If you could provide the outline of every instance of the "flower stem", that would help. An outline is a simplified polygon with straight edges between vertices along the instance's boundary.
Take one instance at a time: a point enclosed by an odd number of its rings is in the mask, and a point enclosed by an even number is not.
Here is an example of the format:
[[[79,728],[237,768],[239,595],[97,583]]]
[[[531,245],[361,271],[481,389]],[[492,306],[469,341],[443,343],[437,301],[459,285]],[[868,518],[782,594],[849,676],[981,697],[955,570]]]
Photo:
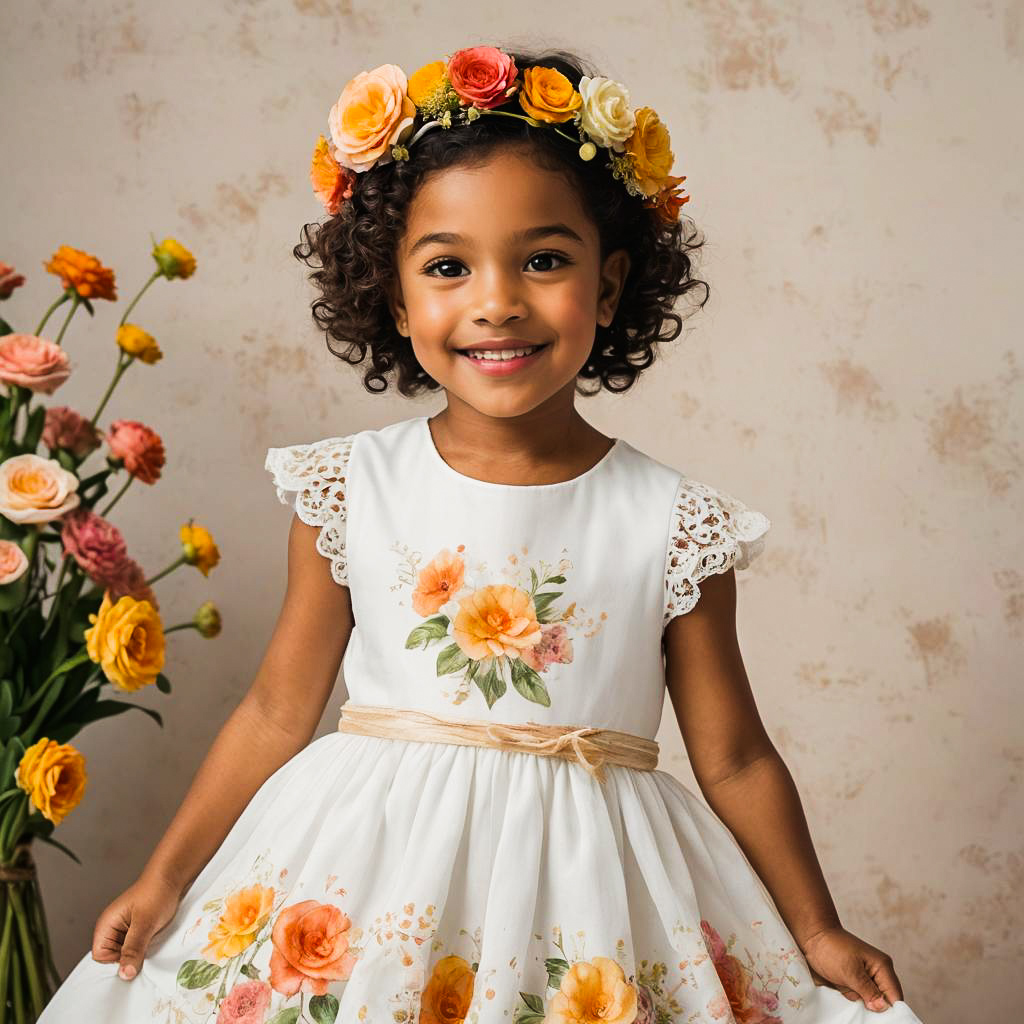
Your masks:
[[[35,1018],[42,1014],[44,1002],[43,990],[38,973],[32,938],[28,925],[19,887],[20,883],[8,883],[10,896],[14,905],[21,942],[29,989]]]
[[[75,312],[82,301],[80,295],[74,291],[72,306],[57,336],[54,340],[56,345],[60,345],[63,336]]]
[[[132,301],[126,309],[118,325],[123,326],[129,315],[144,293],[157,278],[162,276],[162,271],[158,269],[153,274],[145,283]]]
[[[118,361],[115,373],[103,397],[99,406],[90,421],[90,426],[95,427],[96,420],[98,419],[118,382],[120,378],[130,364],[131,360],[127,362],[123,362],[122,357],[122,352],[119,348],[118,353]]]
[[[39,335],[52,313],[62,304],[70,298],[72,294],[70,290],[65,290],[60,296],[47,310],[42,319],[35,332],[37,336]]]
[[[112,508],[131,484],[134,479],[134,477],[129,474],[125,483],[102,512],[98,513],[105,518]]]
[[[146,581],[146,584],[150,586],[157,581],[168,574],[179,566],[187,562],[183,555],[171,563],[163,570]]]

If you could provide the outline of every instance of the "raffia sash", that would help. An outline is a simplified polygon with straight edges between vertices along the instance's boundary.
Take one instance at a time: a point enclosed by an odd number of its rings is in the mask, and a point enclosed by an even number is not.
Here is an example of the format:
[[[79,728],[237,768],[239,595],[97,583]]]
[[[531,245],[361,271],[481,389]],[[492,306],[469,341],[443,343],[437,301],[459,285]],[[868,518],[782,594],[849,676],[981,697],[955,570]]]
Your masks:
[[[451,719],[414,709],[346,703],[342,705],[338,731],[390,738],[490,747],[510,751],[521,751],[579,761],[600,783],[605,781],[604,762],[611,762],[646,771],[654,770],[658,762],[659,744],[655,741],[630,733],[596,727],[580,727],[532,723],[511,725],[480,720]]]

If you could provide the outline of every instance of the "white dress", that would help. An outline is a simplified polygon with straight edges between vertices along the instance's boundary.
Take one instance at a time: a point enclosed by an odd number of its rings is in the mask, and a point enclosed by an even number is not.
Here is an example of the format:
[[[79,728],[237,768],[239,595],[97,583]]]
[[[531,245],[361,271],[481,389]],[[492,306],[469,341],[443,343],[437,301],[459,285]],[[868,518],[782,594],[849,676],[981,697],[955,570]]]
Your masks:
[[[603,785],[578,762],[528,752],[335,732],[315,740],[266,780],[184,896],[174,919],[151,940],[140,974],[129,982],[86,952],[45,1009],[41,1023],[428,1024],[779,1024],[921,1024],[904,1001],[878,1014],[814,980],[769,894],[727,827],[673,775],[608,763]],[[440,458],[424,415],[375,430],[268,450],[266,462],[280,499],[320,529],[318,545],[338,583],[350,587],[355,624],[342,664],[350,704],[408,707],[452,718],[604,727],[654,738],[661,719],[665,689],[662,632],[667,620],[694,607],[705,575],[748,566],[771,523],[763,514],[618,440],[595,466],[570,481],[537,485],[501,485],[462,475]]]

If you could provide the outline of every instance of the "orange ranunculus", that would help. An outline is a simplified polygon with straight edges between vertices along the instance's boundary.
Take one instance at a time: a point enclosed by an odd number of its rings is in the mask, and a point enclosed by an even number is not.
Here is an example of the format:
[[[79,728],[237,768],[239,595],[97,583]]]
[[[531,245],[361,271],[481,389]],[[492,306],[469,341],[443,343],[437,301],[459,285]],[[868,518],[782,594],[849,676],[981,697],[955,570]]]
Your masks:
[[[183,524],[180,529],[180,539],[185,548],[186,559],[188,563],[196,566],[204,576],[209,576],[209,570],[217,565],[220,559],[219,551],[210,533],[203,527],[190,520],[188,524]]]
[[[89,620],[93,625],[84,631],[89,659],[100,665],[107,678],[116,688],[127,691],[135,691],[154,682],[164,667],[165,651],[165,638],[159,614],[148,600],[139,601],[128,595],[121,596],[115,604],[111,600],[110,590],[106,590],[98,614],[90,613]]]
[[[475,974],[471,966],[462,956],[448,954],[437,962],[421,995],[419,1024],[461,1024],[468,1014],[475,983]]]
[[[202,955],[213,961],[228,959],[240,953],[251,945],[272,911],[275,894],[274,888],[257,884],[240,889],[225,900],[225,908],[214,927],[208,934],[210,942],[202,951]]]
[[[269,982],[273,989],[289,997],[302,990],[315,995],[326,995],[330,981],[349,979],[358,957],[350,950],[349,935],[352,921],[338,907],[309,899],[295,904],[281,911],[273,927],[271,939],[274,948],[269,965]]]
[[[153,364],[162,358],[163,354],[154,338],[147,332],[136,325],[130,323],[126,323],[118,327],[116,339],[118,345],[124,352],[137,358],[147,364]]]
[[[670,176],[666,185],[655,195],[647,198],[643,203],[644,207],[654,210],[659,222],[670,227],[678,219],[681,208],[692,197],[684,194],[680,186],[687,176],[677,177]]]
[[[418,108],[429,108],[436,103],[448,86],[445,60],[436,60],[425,65],[408,77],[407,94],[412,101]]]
[[[674,162],[669,131],[652,108],[643,106],[636,111],[636,130],[625,143],[626,151],[631,158],[632,166],[637,185],[646,196],[652,195],[670,183],[670,172]]]
[[[476,590],[459,601],[460,607],[453,624],[453,638],[464,653],[473,660],[502,655],[518,657],[520,651],[537,643],[542,635],[533,600],[527,592],[510,584],[494,584]]]
[[[103,266],[97,258],[81,250],[62,244],[48,262],[43,263],[44,269],[61,277],[65,288],[72,288],[83,298],[99,298],[113,300],[117,299],[116,292],[115,275],[113,270]]]
[[[575,962],[562,978],[559,992],[550,1001],[545,1019],[550,1024],[631,1024],[637,1017],[637,989],[626,978],[623,970],[617,962],[607,957],[597,956],[593,960]]]
[[[337,214],[343,202],[351,198],[356,177],[353,172],[340,166],[331,153],[324,135],[320,133],[314,148],[310,169],[310,177],[314,192],[329,215]]]
[[[561,123],[572,120],[582,105],[582,97],[567,77],[557,70],[543,67],[534,67],[523,70],[522,87],[519,92],[519,102],[526,114],[538,120],[550,123]]]
[[[463,586],[465,571],[465,564],[461,556],[444,549],[418,573],[416,588],[412,595],[412,606],[417,613],[424,617],[434,614],[456,594]]]
[[[28,793],[32,805],[54,824],[58,824],[81,800],[87,781],[84,757],[74,746],[43,737],[25,751],[14,774],[18,786]]]

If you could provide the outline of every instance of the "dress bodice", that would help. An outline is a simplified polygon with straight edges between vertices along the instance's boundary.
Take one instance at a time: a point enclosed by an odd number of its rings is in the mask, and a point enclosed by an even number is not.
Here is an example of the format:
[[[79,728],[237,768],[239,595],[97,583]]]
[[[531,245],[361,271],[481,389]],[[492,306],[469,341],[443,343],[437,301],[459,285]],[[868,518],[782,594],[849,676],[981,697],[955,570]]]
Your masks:
[[[349,587],[355,625],[342,663],[350,703],[412,708],[447,717],[608,728],[653,738],[660,723],[664,690],[663,628],[672,617],[690,611],[699,597],[699,581],[713,572],[745,567],[761,548],[770,520],[725,493],[691,479],[619,438],[598,463],[569,481],[535,485],[500,484],[468,477],[447,464],[435,447],[425,415],[380,428],[269,450],[266,461],[281,501],[294,507],[302,521],[320,526],[317,544],[338,583]]]

